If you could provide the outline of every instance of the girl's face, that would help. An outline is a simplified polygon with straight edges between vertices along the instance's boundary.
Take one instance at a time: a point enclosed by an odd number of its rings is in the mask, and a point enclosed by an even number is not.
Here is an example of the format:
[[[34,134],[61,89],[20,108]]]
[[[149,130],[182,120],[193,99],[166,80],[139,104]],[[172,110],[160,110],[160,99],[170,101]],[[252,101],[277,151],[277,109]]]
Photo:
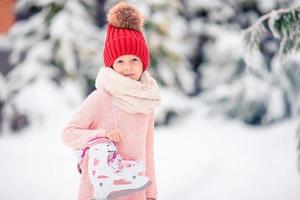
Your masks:
[[[133,55],[125,55],[118,57],[113,64],[112,68],[117,72],[124,76],[128,77],[134,80],[139,80],[143,72],[143,66],[141,61],[137,56]]]

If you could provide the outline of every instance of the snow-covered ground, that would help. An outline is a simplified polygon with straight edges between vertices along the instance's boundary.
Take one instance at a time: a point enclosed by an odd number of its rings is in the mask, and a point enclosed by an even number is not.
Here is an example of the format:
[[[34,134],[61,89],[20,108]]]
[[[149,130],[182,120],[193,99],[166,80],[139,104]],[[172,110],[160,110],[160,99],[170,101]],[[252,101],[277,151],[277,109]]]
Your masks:
[[[155,132],[155,154],[159,196],[159,200],[198,200],[202,199],[211,200],[300,200],[300,175],[296,169],[296,145],[295,132],[297,120],[286,121],[272,126],[261,128],[248,127],[236,121],[230,121],[215,117],[208,116],[201,105],[184,119],[176,121],[173,126],[157,128]],[[5,135],[0,138],[0,175],[1,179],[0,188],[0,200],[67,200],[76,199],[79,180],[79,176],[76,169],[76,160],[73,152],[62,144],[60,137],[61,130],[71,116],[71,112],[66,115],[66,120],[61,120],[46,127],[31,128],[24,133],[17,136]]]

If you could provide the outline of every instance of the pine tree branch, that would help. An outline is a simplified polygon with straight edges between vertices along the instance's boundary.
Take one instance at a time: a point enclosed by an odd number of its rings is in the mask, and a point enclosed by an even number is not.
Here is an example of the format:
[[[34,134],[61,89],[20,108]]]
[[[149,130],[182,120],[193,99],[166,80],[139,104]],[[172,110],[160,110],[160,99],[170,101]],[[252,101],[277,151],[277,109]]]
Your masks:
[[[244,30],[246,32],[251,32],[258,28],[263,22],[270,18],[273,13],[274,15],[274,11],[275,12],[280,15],[285,13],[289,13],[291,10],[296,9],[298,8],[299,10],[299,6],[297,7],[290,8],[275,10],[277,11],[273,10],[271,12],[266,14],[262,16],[251,26]]]
[[[294,6],[294,7],[283,9],[274,10],[262,16],[251,26],[243,31],[243,41],[245,48],[245,53],[248,54],[254,50],[258,50],[261,43],[262,38],[270,31],[274,38],[278,39],[280,43],[280,47],[278,51],[279,58],[282,58],[287,55],[293,52],[296,52],[300,50],[300,42],[299,38],[300,32],[300,6]]]

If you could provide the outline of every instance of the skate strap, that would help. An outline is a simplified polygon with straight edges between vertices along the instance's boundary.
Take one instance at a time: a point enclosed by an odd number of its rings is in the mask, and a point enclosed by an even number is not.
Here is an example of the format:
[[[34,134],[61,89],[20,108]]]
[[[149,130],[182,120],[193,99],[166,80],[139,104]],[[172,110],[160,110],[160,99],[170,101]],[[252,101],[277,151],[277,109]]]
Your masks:
[[[88,147],[89,147],[96,143],[105,143],[112,142],[110,140],[104,137],[98,137],[96,138],[95,138],[89,141],[88,143]]]
[[[88,146],[81,150],[81,154],[79,159],[79,163],[81,164],[85,155],[87,151],[88,150],[94,145],[101,143],[111,143],[113,142],[108,139],[104,137],[99,137],[94,139],[93,139],[88,142]],[[114,145],[110,145],[109,151],[116,151],[116,147]]]
[[[99,137],[94,139],[90,141],[89,142],[88,147],[90,147],[94,145],[100,144],[101,143],[105,143],[110,144],[109,147],[109,149],[107,150],[112,151],[116,151],[116,148],[114,143],[110,140],[104,137]]]

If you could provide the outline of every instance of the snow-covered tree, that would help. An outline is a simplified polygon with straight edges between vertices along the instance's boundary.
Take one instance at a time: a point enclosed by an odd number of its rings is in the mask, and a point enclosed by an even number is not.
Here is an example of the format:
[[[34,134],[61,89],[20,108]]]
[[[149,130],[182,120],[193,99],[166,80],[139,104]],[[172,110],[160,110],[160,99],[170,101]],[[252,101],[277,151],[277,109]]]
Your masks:
[[[211,105],[213,111],[224,113],[229,117],[238,118],[249,124],[266,124],[299,114],[299,82],[295,75],[299,70],[299,56],[295,55],[287,55],[283,61],[280,55],[275,53],[280,45],[276,37],[266,33],[261,39],[259,47],[261,51],[255,51],[251,54],[246,54],[245,50],[249,50],[241,45],[242,37],[241,33],[243,29],[252,25],[261,16],[263,12],[282,6],[290,6],[296,1],[286,1],[281,4],[277,1],[267,4],[262,4],[268,1],[238,1],[229,3],[217,2],[219,1],[205,5],[201,4],[200,11],[193,7],[200,15],[199,22],[195,21],[194,29],[199,32],[203,39],[201,51],[202,59],[198,69],[202,77],[200,84],[204,92],[203,98]],[[204,23],[200,18],[204,16],[209,19]],[[251,61],[251,67],[247,67],[248,61]],[[210,13],[211,8],[214,8],[215,12]],[[244,55],[247,55],[245,61],[244,60]],[[245,38],[252,38],[248,36]]]
[[[146,26],[148,29],[149,46],[151,50],[151,59],[156,72],[162,84],[168,87],[175,87],[179,88],[187,94],[195,92],[195,84],[196,76],[192,69],[192,64],[187,60],[195,45],[195,39],[191,35],[189,31],[188,20],[179,14],[183,9],[183,5],[178,1],[166,1],[166,3],[162,3],[158,5],[154,3],[150,4],[151,14],[147,17],[151,20],[147,20]]]
[[[251,52],[255,49],[258,50],[263,37],[266,37],[267,31],[270,31],[273,37],[274,37],[280,41],[280,46],[278,52],[279,56],[281,57],[285,55],[300,51],[300,38],[299,40],[300,32],[300,6],[296,6],[294,7],[285,9],[273,10],[269,13],[259,18],[255,24],[245,30],[244,31],[244,41],[246,50]]]
[[[11,45],[10,62],[14,67],[5,77],[7,95],[3,110],[5,131],[13,130],[14,131],[18,130],[30,123],[41,124],[49,118],[53,118],[60,113],[54,113],[51,109],[51,104],[57,101],[73,103],[76,96],[72,97],[67,96],[68,90],[65,88],[72,87],[77,88],[77,96],[84,96],[88,93],[88,89],[93,87],[93,81],[96,76],[97,69],[102,61],[102,57],[98,54],[103,46],[103,36],[104,32],[99,28],[95,22],[95,15],[96,1],[76,0],[66,0],[62,1],[52,0],[47,1],[37,0],[21,0],[16,2],[16,13],[28,12],[30,14],[25,19],[17,21],[8,34],[6,38]],[[14,119],[18,119],[16,123],[12,123]],[[47,94],[51,91],[57,94]]]
[[[300,72],[300,61],[299,57],[300,43],[300,5],[286,9],[275,10],[259,18],[256,23],[244,31],[244,42],[246,51],[245,54],[245,59],[249,69],[254,73],[262,75],[262,78],[269,81],[273,88],[277,87],[282,94],[279,94],[278,98],[284,96],[286,101],[279,105],[275,105],[278,107],[287,107],[285,110],[290,112],[286,115],[299,115],[300,111],[299,101],[300,99],[300,82],[299,78]],[[253,58],[254,57],[261,54],[261,43],[263,39],[267,34],[270,34],[274,37],[279,40],[279,49],[275,52],[280,60],[276,62],[282,65],[277,66],[275,70],[265,70],[255,67],[255,63],[252,62]],[[300,126],[298,126],[297,133],[297,137],[298,143],[297,147],[298,155],[298,169],[300,173]],[[290,58],[294,53],[294,58],[291,62]],[[277,76],[270,74],[270,72],[276,73]],[[284,109],[280,112],[284,113]],[[288,64],[285,60],[288,59]]]

